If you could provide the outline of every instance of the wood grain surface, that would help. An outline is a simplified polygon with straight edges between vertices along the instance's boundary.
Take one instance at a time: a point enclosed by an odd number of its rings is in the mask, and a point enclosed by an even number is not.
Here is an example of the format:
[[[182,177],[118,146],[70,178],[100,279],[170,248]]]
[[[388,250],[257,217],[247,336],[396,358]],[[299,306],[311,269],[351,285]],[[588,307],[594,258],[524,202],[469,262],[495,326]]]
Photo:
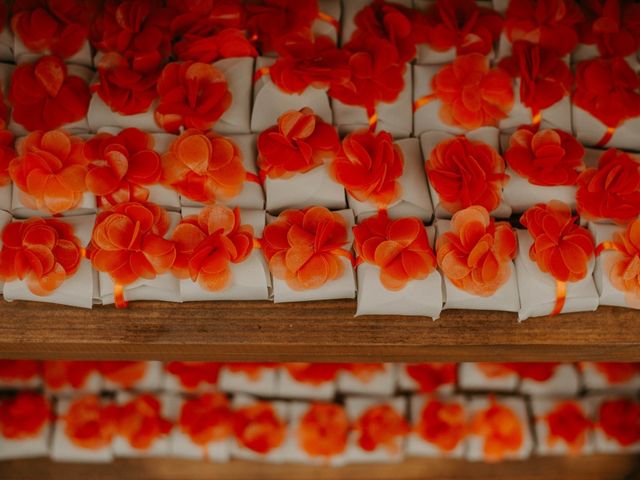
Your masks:
[[[132,303],[129,309],[119,310],[112,307],[99,307],[89,310],[27,302],[0,303],[0,358],[123,359],[250,361],[566,361],[586,360],[640,361],[640,311],[602,306],[597,312],[560,315],[556,317],[533,318],[519,324],[513,313],[460,310],[445,311],[437,322],[425,317],[385,316],[354,317],[355,302],[346,300],[274,305],[269,302],[165,303],[143,302]]]

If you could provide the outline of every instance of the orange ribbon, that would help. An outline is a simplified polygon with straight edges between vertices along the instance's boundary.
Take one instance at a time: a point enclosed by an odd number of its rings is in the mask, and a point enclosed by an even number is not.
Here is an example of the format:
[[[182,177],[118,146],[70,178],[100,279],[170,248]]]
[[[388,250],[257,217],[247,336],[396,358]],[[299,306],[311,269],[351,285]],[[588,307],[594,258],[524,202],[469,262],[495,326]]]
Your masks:
[[[374,112],[373,114],[369,115],[369,121],[368,119],[369,126],[369,130],[374,132],[377,126],[378,117],[377,113]]]
[[[598,256],[605,250],[608,250],[623,251],[621,247],[616,243],[612,241],[604,241],[597,246],[595,251],[595,255]]]
[[[556,300],[554,308],[550,315],[550,316],[554,316],[560,313],[565,305],[567,290],[567,286],[566,282],[562,281],[556,281]]]
[[[542,116],[540,111],[539,111],[533,115],[532,120],[532,125],[537,128],[539,128],[541,123],[541,120]]]
[[[430,102],[436,98],[437,97],[433,94],[429,94],[422,97],[416,100],[413,104],[413,109],[414,113],[416,111]]]
[[[264,182],[263,175],[262,177],[262,172],[260,172],[260,176],[250,172],[246,172],[245,177],[246,181],[255,183],[261,186]]]
[[[261,249],[262,247],[262,239],[259,239],[254,237],[253,240],[253,248],[256,249]]]
[[[114,289],[114,300],[116,308],[125,308],[128,306],[128,302],[124,299],[124,289],[123,285],[119,284],[115,284]]]
[[[332,254],[346,258],[347,258],[353,267],[355,267],[357,262],[357,258],[356,260],[351,252],[341,248],[339,248],[331,251]]]
[[[317,18],[321,20],[330,24],[331,25],[338,31],[340,30],[340,24],[338,20],[330,15],[323,12],[318,12]]]
[[[258,81],[261,78],[266,75],[268,75],[270,70],[269,67],[262,67],[255,71],[253,81],[254,83]]]
[[[612,138],[614,134],[616,129],[613,127],[607,127],[607,130],[603,136],[596,145],[597,147],[604,148],[609,142]]]

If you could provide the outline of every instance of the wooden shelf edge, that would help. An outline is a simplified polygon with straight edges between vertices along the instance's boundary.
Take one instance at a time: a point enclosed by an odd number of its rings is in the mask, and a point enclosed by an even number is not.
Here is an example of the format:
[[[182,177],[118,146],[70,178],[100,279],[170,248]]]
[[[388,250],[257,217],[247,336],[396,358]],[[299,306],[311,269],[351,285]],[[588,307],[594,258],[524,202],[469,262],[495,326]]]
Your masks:
[[[519,324],[514,313],[461,310],[444,311],[437,322],[426,317],[376,316],[354,317],[355,301],[341,300],[277,305],[267,302],[219,302],[177,304],[153,302],[134,303],[126,311],[104,306],[89,310],[28,302],[0,302],[0,358],[79,359],[105,359],[247,361],[572,361],[584,360],[640,361],[640,311],[602,306],[597,312],[569,314],[531,319]]]

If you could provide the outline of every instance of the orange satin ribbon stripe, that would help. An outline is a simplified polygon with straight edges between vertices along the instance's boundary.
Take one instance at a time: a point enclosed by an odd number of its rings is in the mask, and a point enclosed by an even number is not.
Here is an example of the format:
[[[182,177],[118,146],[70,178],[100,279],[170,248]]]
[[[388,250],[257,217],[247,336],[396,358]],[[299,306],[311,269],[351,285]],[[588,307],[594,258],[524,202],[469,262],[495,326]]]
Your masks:
[[[373,114],[369,116],[369,129],[372,131],[376,130],[378,118],[377,113],[373,113]]]
[[[567,291],[567,287],[566,282],[560,281],[556,281],[556,300],[554,308],[550,315],[551,316],[555,316],[561,312],[565,304],[566,297]]]
[[[340,30],[340,25],[339,21],[330,15],[323,12],[319,12],[317,16],[317,18],[321,20],[330,24],[331,25],[338,31]]]
[[[87,249],[85,247],[81,247],[80,249],[80,253],[83,258],[88,258],[87,255]]]
[[[618,244],[612,241],[604,241],[597,246],[595,251],[595,255],[598,256],[605,250],[609,250],[622,251],[622,250]]]
[[[333,254],[339,256],[341,256],[346,258],[350,261],[351,265],[355,267],[357,261],[354,257],[352,253],[346,250],[339,248],[340,249],[335,249],[330,252]]]
[[[613,127],[608,127],[606,132],[596,145],[598,147],[602,148],[606,146],[612,138],[614,134],[616,129]]]
[[[418,99],[413,103],[413,109],[414,113],[416,111],[430,102],[436,98],[437,97],[433,94],[429,94]]]
[[[253,81],[254,83],[264,76],[269,74],[269,67],[264,67],[257,69],[254,75]]]
[[[534,114],[532,118],[532,125],[538,128],[539,127],[540,127],[542,115],[541,116],[541,112],[538,112]]]
[[[259,239],[254,237],[253,240],[253,248],[256,249],[261,249],[262,247],[262,239]]]
[[[125,308],[128,306],[128,302],[124,299],[124,289],[123,285],[119,284],[115,284],[114,289],[114,299],[116,308]]]
[[[245,177],[245,178],[247,182],[252,182],[261,185],[263,184],[263,177],[250,172],[246,172]]]

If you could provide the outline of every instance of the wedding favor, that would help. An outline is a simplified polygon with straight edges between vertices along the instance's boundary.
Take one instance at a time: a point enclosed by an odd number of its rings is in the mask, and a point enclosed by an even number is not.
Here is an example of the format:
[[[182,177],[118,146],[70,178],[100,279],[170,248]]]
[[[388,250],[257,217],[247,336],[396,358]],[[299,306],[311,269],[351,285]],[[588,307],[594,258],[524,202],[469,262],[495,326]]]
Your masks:
[[[519,380],[517,372],[507,364],[486,362],[465,362],[459,364],[459,369],[458,376],[460,388],[464,390],[478,390],[499,391],[512,392],[516,390]]]
[[[213,362],[192,361],[188,362],[172,361],[165,364],[165,372],[163,382],[163,388],[169,392],[175,392],[200,393],[216,391],[221,364]]]
[[[44,395],[30,392],[24,391],[11,396],[5,397],[0,401],[0,426],[0,461],[24,458],[44,457],[48,456],[52,414],[50,402]]]
[[[272,397],[277,395],[277,390],[279,382],[279,370],[276,363],[262,363],[240,362],[238,363],[225,363],[220,370],[219,385],[221,391],[235,393],[244,393],[264,397]]]
[[[103,386],[105,390],[116,390],[120,389],[138,391],[157,391],[161,389],[163,384],[163,366],[161,361],[99,361],[98,368],[103,378],[104,382]]]
[[[531,362],[524,362],[520,363],[515,363],[511,365],[516,371],[520,377],[520,382],[519,391],[524,394],[539,396],[574,396],[578,394],[582,386],[578,372],[573,364],[565,364],[550,362],[537,363]]]
[[[579,400],[556,398],[548,398],[532,397],[531,404],[537,443],[536,449],[537,455],[568,455],[589,454],[593,453],[592,422],[590,418],[589,406],[587,402]]]
[[[584,385],[587,390],[597,390],[614,391],[633,392],[640,388],[640,365],[636,363],[598,362],[580,362],[579,367],[583,377]]]
[[[70,361],[48,360],[42,362],[42,375],[45,391],[59,395],[64,395],[80,393],[86,393],[97,394],[103,389],[103,379],[99,372],[97,362],[93,361]]]
[[[338,392],[346,394],[359,395],[368,395],[389,396],[393,394],[395,390],[397,377],[397,370],[396,365],[389,363],[353,363],[344,365],[338,374],[336,386]]]
[[[307,399],[328,400],[332,399],[335,394],[336,386],[335,382],[340,368],[340,364],[330,363],[286,363],[280,369],[278,377],[277,392],[277,396],[281,397]]]
[[[398,368],[398,387],[403,391],[426,393],[451,394],[456,387],[457,375],[457,365],[454,363],[408,363],[406,364],[400,364]]]
[[[640,431],[637,427],[637,420],[640,409],[640,405],[637,398],[602,394],[588,396],[585,401],[589,402],[591,408],[594,413],[595,426],[594,433],[594,440],[595,452],[603,454],[630,453],[640,453]]]

